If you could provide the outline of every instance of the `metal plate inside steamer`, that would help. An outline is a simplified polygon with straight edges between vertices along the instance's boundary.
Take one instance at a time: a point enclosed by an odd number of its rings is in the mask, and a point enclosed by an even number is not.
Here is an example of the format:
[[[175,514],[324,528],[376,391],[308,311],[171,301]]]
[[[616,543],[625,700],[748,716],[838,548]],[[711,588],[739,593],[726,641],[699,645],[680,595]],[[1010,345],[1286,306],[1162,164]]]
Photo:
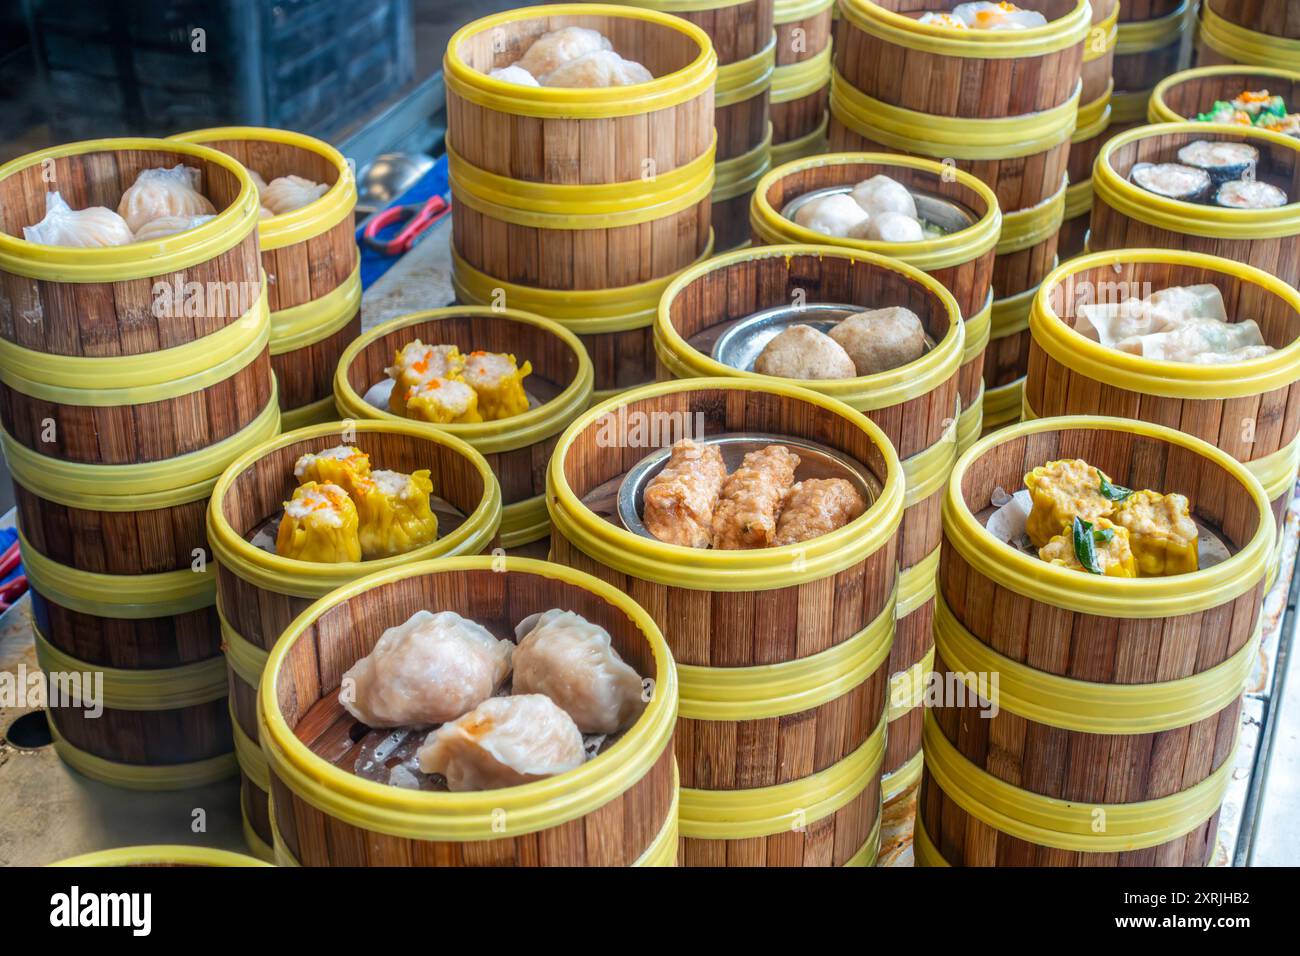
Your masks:
[[[828,334],[832,328],[848,316],[859,313],[871,307],[839,303],[810,303],[800,306],[782,305],[760,311],[738,320],[726,327],[715,340],[710,355],[718,362],[743,371],[752,371],[756,360],[772,339],[790,326],[802,324]],[[926,349],[933,348],[935,343],[927,331],[925,335]]]
[[[978,221],[978,217],[966,207],[945,198],[910,189],[926,238],[934,238],[933,232],[945,235],[971,227]],[[781,210],[781,215],[792,222],[798,210],[807,203],[830,195],[851,193],[856,184],[830,187],[806,193],[788,202]]]
[[[726,470],[731,473],[740,466],[746,453],[774,444],[786,445],[802,459],[795,473],[795,481],[818,478],[843,478],[853,484],[869,506],[878,498],[882,485],[864,465],[848,458],[840,451],[812,441],[780,435],[757,433],[734,433],[695,439],[701,444],[719,445]],[[661,448],[649,454],[628,471],[618,488],[616,508],[619,520],[628,531],[658,541],[644,526],[642,519],[644,489],[666,464],[671,454],[671,448]]]

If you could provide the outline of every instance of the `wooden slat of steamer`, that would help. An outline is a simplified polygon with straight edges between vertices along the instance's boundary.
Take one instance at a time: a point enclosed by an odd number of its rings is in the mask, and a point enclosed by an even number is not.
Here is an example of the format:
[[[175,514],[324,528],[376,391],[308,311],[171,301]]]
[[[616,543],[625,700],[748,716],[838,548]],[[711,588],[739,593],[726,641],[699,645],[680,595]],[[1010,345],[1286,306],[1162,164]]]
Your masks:
[[[94,718],[78,707],[50,707],[50,714],[61,734],[74,748],[115,763],[143,766],[159,766],[189,763],[217,757],[230,752],[232,747],[230,721],[226,700],[222,699],[188,707],[154,711],[125,710],[106,708]]]

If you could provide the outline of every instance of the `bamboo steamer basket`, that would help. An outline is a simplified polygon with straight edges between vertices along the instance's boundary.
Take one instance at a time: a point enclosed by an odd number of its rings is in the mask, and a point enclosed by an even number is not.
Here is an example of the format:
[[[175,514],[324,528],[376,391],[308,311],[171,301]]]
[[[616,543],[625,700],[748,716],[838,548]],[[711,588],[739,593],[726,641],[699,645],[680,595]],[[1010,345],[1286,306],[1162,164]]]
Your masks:
[[[1173,3],[1148,4],[1144,10],[1142,4],[1126,4],[1120,0],[1120,18],[1113,70],[1115,88],[1127,96],[1145,98],[1160,80],[1186,66],[1192,29],[1195,18],[1195,4],[1190,0]]]
[[[266,862],[233,852],[202,847],[179,845],[143,845],[92,852],[64,859],[48,865],[55,867],[257,867],[271,865]]]
[[[1191,122],[1163,124],[1133,129],[1109,139],[1098,157],[1092,178],[1094,193],[1089,250],[1097,251],[1121,248],[1166,247],[1211,254],[1261,268],[1294,286],[1300,283],[1300,256],[1295,254],[1295,237],[1300,234],[1300,203],[1264,210],[1233,210],[1163,199],[1132,184],[1127,177],[1133,163],[1171,155],[1188,142],[1211,135],[1217,140],[1246,141],[1260,151],[1259,176],[1283,184],[1293,199],[1300,198],[1300,140],[1261,129]]]
[[[753,194],[759,181],[771,168],[771,128],[769,123],[767,136],[752,150],[718,166],[718,177],[713,196],[713,217],[718,252],[747,246],[750,240],[747,217],[747,211]]]
[[[369,330],[345,351],[335,377],[335,397],[341,414],[353,418],[403,422],[409,419],[372,406],[362,398],[371,385],[383,379],[395,353],[412,340],[459,345],[465,355],[474,350],[512,353],[521,364],[527,359],[534,369],[524,384],[542,403],[506,420],[472,424],[430,425],[419,423],[420,428],[441,430],[461,438],[484,456],[501,486],[503,503],[500,533],[500,546],[511,550],[545,538],[551,531],[544,498],[546,463],[562,429],[591,404],[593,375],[590,359],[577,337],[554,322],[526,313],[485,308],[450,307],[401,317]]]
[[[1296,27],[1297,8],[1294,3],[1248,4],[1226,0],[1211,2],[1201,3],[1196,41],[1196,61],[1198,66],[1241,64],[1300,70],[1300,31]]]
[[[465,557],[410,564],[360,578],[319,600],[294,622],[272,651],[258,697],[262,743],[270,769],[277,855],[307,866],[672,865],[677,841],[675,762],[671,745],[678,698],[673,659],[655,622],[631,598],[592,577],[558,565],[517,558]],[[383,631],[425,608],[453,609],[503,634],[538,607],[570,608],[609,631],[619,655],[652,683],[646,710],[616,743],[576,770],[520,786],[466,793],[412,791],[360,778],[316,753],[356,723],[336,700],[342,674],[370,650]]]
[[[1030,368],[1024,392],[1024,418],[1073,414],[1106,414],[1171,426],[1209,442],[1241,462],[1261,482],[1280,535],[1300,464],[1300,307],[1300,293],[1261,270],[1221,258],[1179,251],[1128,250],[1091,254],[1063,266],[1048,279],[1034,303],[1030,321],[1032,336]],[[1112,351],[1073,332],[1077,304],[1100,289],[1108,302],[1131,296],[1134,290],[1210,282],[1220,288],[1230,309],[1257,319],[1266,341],[1280,351],[1254,362],[1207,366],[1154,361]],[[1269,574],[1275,576],[1281,551],[1270,559]]]
[[[207,513],[207,532],[215,559],[217,605],[235,751],[244,779],[245,814],[258,837],[269,843],[269,828],[257,798],[269,791],[266,767],[257,748],[256,689],[272,645],[304,609],[328,592],[365,575],[413,562],[478,553],[495,545],[501,518],[501,490],[484,457],[455,435],[404,421],[351,420],[300,429],[266,442],[236,459],[216,482]],[[281,557],[257,548],[246,539],[292,494],[294,462],[303,454],[323,450],[341,443],[356,444],[382,466],[405,472],[429,468],[435,493],[466,516],[459,525],[430,544],[406,554],[358,562],[322,564]]]
[[[1087,104],[1095,102],[1113,89],[1113,66],[1118,36],[1118,23],[1121,7],[1120,0],[1098,0],[1092,4],[1092,26],[1085,40],[1081,67],[1082,85],[1080,98],[1081,110]]]
[[[991,316],[993,255],[1002,222],[995,195],[984,183],[967,173],[933,161],[890,154],[847,153],[808,158],[773,169],[759,183],[750,208],[751,229],[757,244],[796,243],[834,245],[893,257],[934,275],[955,298],[965,324],[965,343],[957,385],[962,411],[958,426],[960,447],[962,434],[973,441],[981,429],[984,350],[988,340]],[[970,227],[939,239],[912,243],[887,243],[825,236],[801,226],[781,215],[781,210],[796,197],[823,188],[853,184],[882,173],[923,192],[947,198],[970,211],[976,220]]]
[[[1274,531],[1263,489],[1244,466],[1206,442],[1162,426],[1123,419],[1079,416],[1022,423],[976,444],[956,465],[944,504],[944,541],[936,616],[936,674],[945,676],[945,700],[926,712],[925,763],[918,813],[923,858],[935,851],[947,864],[973,866],[1205,866],[1213,849],[1218,810],[1231,775],[1243,687],[1258,647],[1260,602]],[[1187,491],[1194,511],[1221,534],[1234,555],[1210,569],[1172,577],[1119,579],[1054,567],[995,540],[980,524],[995,489],[1019,486],[1025,472],[1050,459],[1081,457],[1129,487]],[[997,715],[986,714],[989,684],[978,681],[991,673],[997,675]]]
[[[458,256],[476,270],[504,282],[556,290],[607,290],[648,282],[681,269],[701,255],[708,240],[714,142],[713,89],[717,60],[707,35],[696,26],[653,10],[585,3],[528,7],[480,18],[458,31],[450,40],[443,65],[447,83],[449,171],[457,214],[453,220],[453,245]],[[621,54],[646,66],[656,79],[630,87],[583,89],[520,86],[491,78],[487,72],[515,61],[539,35],[569,25],[600,30]]]
[[[1057,194],[1066,172],[1066,160],[1082,87],[1083,50],[1092,25],[1087,0],[1046,0],[1028,5],[1050,17],[1048,26],[1017,32],[961,31],[921,25],[904,13],[920,11],[927,5],[916,0],[899,0],[886,4],[864,0],[845,0],[837,28],[830,100],[831,113],[830,144],[832,150],[890,150],[952,161],[994,188],[1004,214],[1038,206]]]
[[[682,777],[680,824],[685,865],[859,865],[874,856],[879,837],[879,774],[884,755],[888,656],[895,626],[897,534],[903,507],[902,470],[885,433],[862,414],[827,396],[771,379],[748,377],[665,382],[627,392],[588,411],[564,432],[548,470],[548,502],[554,526],[553,559],[604,579],[644,607],[662,629],[678,665],[681,693],[675,746]],[[883,489],[864,515],[833,533],[788,547],[740,551],[698,550],[669,545],[628,532],[598,514],[609,487],[652,449],[675,439],[653,422],[679,422],[678,434],[753,432],[794,436],[819,442],[851,457],[872,472]]]
[[[264,176],[265,181],[292,174],[331,186],[322,197],[298,210],[258,222],[259,241],[271,312],[271,364],[277,378],[285,431],[335,418],[331,378],[343,348],[360,333],[360,259],[354,235],[354,213],[357,197],[354,173],[346,159],[334,147],[318,139],[297,132],[253,127],[208,128],[177,135],[172,140],[204,144],[228,154]]]
[[[772,158],[775,165],[798,157],[792,151],[811,148],[809,141],[819,133],[825,135],[830,74],[832,9],[835,0],[777,0],[774,9],[774,22],[777,33],[776,60],[770,97],[770,111],[773,128],[773,151],[783,146],[790,147]]]
[[[1093,198],[1091,178],[1093,166],[1102,146],[1109,137],[1113,111],[1111,104],[1112,92],[1109,88],[1101,98],[1080,107],[1077,128],[1073,136],[1068,168],[1069,184],[1066,190],[1062,224],[1058,235],[1057,254],[1061,259],[1067,259],[1082,252],[1088,229]]]
[[[253,182],[235,162],[209,148],[149,139],[117,139],[81,142],[32,153],[0,166],[0,204],[4,207],[0,244],[0,357],[7,381],[0,381],[0,417],[9,438],[51,459],[94,464],[130,464],[175,458],[215,444],[241,431],[263,411],[271,395],[269,361],[246,320],[256,309],[261,286],[256,237],[257,205]],[[153,242],[89,249],[45,246],[20,240],[21,230],[43,218],[46,189],[55,185],[71,206],[105,205],[115,209],[123,192],[142,169],[183,163],[200,172],[200,189],[221,211],[200,227]],[[203,297],[188,309],[182,295],[196,284]],[[221,289],[220,301],[208,297],[210,287]]]
[[[1148,107],[1148,122],[1155,124],[1193,120],[1199,114],[1205,112],[1218,100],[1230,100],[1247,90],[1267,89],[1275,95],[1281,95],[1289,104],[1300,99],[1300,72],[1286,69],[1229,64],[1185,70],[1165,78],[1154,89]]]

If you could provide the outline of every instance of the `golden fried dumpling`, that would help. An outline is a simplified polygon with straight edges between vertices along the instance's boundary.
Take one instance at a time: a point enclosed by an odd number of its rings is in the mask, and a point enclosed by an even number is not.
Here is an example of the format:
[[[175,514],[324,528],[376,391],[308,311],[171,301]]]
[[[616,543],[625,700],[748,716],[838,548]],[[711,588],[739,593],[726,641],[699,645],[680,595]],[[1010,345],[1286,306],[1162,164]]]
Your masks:
[[[309,482],[296,488],[290,501],[284,503],[284,513],[277,532],[276,554],[283,557],[321,563],[355,562],[361,559],[357,509],[344,489],[334,484]]]
[[[1126,528],[1141,576],[1166,576],[1198,571],[1198,528],[1191,517],[1188,498],[1178,494],[1163,495],[1149,490],[1133,492],[1117,504],[1112,519],[1115,524]]]
[[[433,489],[429,470],[420,470],[410,474],[387,470],[375,470],[358,484],[353,494],[359,518],[359,534],[363,558],[381,558],[408,552],[436,540],[438,521],[430,506],[430,499]]]
[[[443,775],[451,791],[473,791],[521,785],[580,767],[586,759],[582,735],[570,715],[541,693],[489,698],[470,712],[430,733],[416,755],[422,772]]]
[[[449,611],[434,613],[421,609],[401,624],[385,630],[368,656],[360,659],[342,676],[339,699],[350,714],[371,727],[429,726],[456,719],[489,698],[509,674],[514,643],[496,638],[482,625]]]
[[[1127,529],[1113,524],[1107,518],[1099,517],[1092,522],[1081,521],[1079,531],[1084,540],[1076,539],[1074,522],[1039,550],[1039,558],[1054,565],[1107,576],[1131,578],[1139,576]],[[1093,567],[1087,567],[1080,559],[1081,546]]]
[[[338,485],[350,495],[356,495],[361,484],[371,473],[369,456],[358,448],[348,445],[338,445],[320,452],[304,454],[297,459],[294,470],[295,477],[300,483],[313,482]]]
[[[476,392],[462,381],[440,378],[433,378],[406,391],[404,398],[407,417],[435,424],[476,423],[483,420],[478,410],[478,397]]]
[[[164,217],[192,217],[215,214],[216,210],[211,201],[197,190],[199,171],[181,164],[171,168],[142,169],[131,187],[125,191],[119,203],[118,211],[134,234],[148,222]]]
[[[529,402],[522,383],[532,370],[531,362],[526,361],[519,367],[513,354],[474,351],[464,361],[463,380],[473,388],[478,398],[478,411],[483,421],[492,421],[511,417],[528,410]]]
[[[385,369],[386,374],[395,381],[389,400],[390,410],[395,414],[405,414],[405,396],[412,389],[436,378],[455,380],[461,379],[466,360],[455,345],[427,345],[418,338],[405,345],[395,353],[394,364]]]
[[[635,670],[621,659],[607,631],[572,611],[552,609],[525,619],[517,626],[518,646],[514,658],[513,692],[519,694],[543,694],[568,713],[582,733],[613,734],[629,727],[644,708],[642,680]]]
[[[1075,516],[1090,522],[1114,512],[1114,501],[1102,492],[1102,480],[1109,486],[1109,479],[1099,470],[1080,459],[1064,459],[1049,462],[1032,470],[1023,479],[1032,499],[1032,509],[1027,520],[1026,533],[1035,547],[1042,548],[1054,537],[1070,527]]]

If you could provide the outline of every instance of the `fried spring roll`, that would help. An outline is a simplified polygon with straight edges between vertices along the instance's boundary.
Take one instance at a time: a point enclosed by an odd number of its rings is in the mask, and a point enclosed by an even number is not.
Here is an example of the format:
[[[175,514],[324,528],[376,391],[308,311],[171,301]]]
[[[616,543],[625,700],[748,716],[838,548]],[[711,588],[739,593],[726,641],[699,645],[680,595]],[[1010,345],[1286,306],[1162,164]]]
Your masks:
[[[771,445],[746,454],[740,467],[727,478],[713,517],[712,533],[714,549],[750,549],[770,546],[775,536],[778,513],[787,493],[794,482],[794,473],[800,462],[800,458],[784,445]]]
[[[689,439],[682,439],[674,444],[667,464],[646,487],[644,493],[643,524],[654,537],[663,542],[693,548],[707,548],[711,541],[711,527],[720,492],[726,477],[726,470],[718,446],[699,444]]]
[[[773,546],[788,545],[818,537],[842,527],[858,517],[865,511],[866,503],[856,488],[847,479],[836,478],[832,479],[809,479],[794,485],[787,494],[778,522]]]

